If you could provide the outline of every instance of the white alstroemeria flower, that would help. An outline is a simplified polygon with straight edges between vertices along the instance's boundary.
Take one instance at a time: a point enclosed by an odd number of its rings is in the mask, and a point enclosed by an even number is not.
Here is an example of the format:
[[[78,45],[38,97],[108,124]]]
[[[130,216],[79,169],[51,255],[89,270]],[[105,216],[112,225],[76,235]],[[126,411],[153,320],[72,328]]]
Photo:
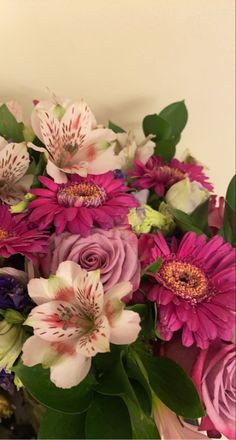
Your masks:
[[[31,311],[26,323],[34,328],[34,335],[27,340],[23,347],[23,363],[29,367],[40,363],[51,369],[51,381],[57,386],[63,388],[69,388],[78,384],[84,379],[90,370],[92,357],[99,353],[109,351],[110,343],[119,344],[130,344],[135,341],[140,330],[140,318],[138,314],[132,311],[124,310],[125,304],[120,300],[133,290],[131,283],[125,282],[115,285],[105,294],[100,279],[99,271],[88,272],[72,261],[67,261],[60,264],[55,276],[51,276],[49,279],[37,278],[30,281],[28,285],[29,295],[38,306]]]
[[[207,439],[208,437],[198,431],[196,427],[186,423],[180,418],[163,403],[161,401],[155,394],[153,397],[153,417],[157,427],[160,434],[161,439],[165,440],[182,439],[188,440]]]
[[[117,154],[117,161],[119,161],[117,168],[126,171],[132,167],[135,160],[141,161],[144,165],[152,155],[154,151],[155,144],[150,137],[145,138],[140,144],[137,144],[134,133],[130,131],[126,133],[119,133],[115,136],[117,136],[117,148],[116,146]]]
[[[9,143],[2,137],[0,137],[0,201],[10,205],[16,204],[22,200],[29,189],[33,181],[33,175],[25,175],[25,174],[29,166],[30,159],[26,144],[24,142],[18,143]]]
[[[111,169],[110,164],[113,160],[115,155],[113,142],[116,136],[112,130],[105,128],[98,128],[94,115],[88,106],[84,101],[72,103],[67,99],[54,97],[54,102],[50,101],[39,101],[34,108],[31,119],[32,127],[37,136],[44,144],[46,148],[38,147],[31,143],[27,144],[32,148],[44,152],[48,158],[47,169],[47,173],[58,183],[62,183],[67,181],[66,173],[73,173],[85,176],[89,173],[101,174]],[[105,160],[98,160],[105,153]]]
[[[170,187],[165,196],[165,199],[167,203],[171,208],[178,209],[188,214],[190,214],[201,204],[209,198],[210,194],[200,183],[195,181],[191,181],[187,178],[185,178],[176,183]]]

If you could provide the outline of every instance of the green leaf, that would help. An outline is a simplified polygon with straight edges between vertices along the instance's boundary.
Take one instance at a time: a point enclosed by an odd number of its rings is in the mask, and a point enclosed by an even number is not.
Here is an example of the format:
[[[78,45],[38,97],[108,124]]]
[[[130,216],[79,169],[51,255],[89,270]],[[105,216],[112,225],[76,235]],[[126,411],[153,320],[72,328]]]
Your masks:
[[[228,187],[227,189],[226,198],[225,198],[229,206],[232,210],[236,212],[236,175],[234,175],[230,182]]]
[[[128,350],[128,356],[126,357],[125,368],[126,371],[132,386],[135,392],[137,397],[138,397],[139,403],[144,412],[150,415],[152,410],[152,394],[151,389],[149,383],[147,379],[144,375],[136,361],[135,354],[132,350]],[[133,381],[135,380],[136,384]]]
[[[234,176],[231,180],[230,182],[226,193],[225,202],[224,222],[223,227],[218,233],[219,235],[223,236],[223,238],[234,246],[236,245],[236,176]]]
[[[187,108],[186,107],[184,101],[180,101],[171,104],[164,108],[159,114],[159,116],[169,123],[172,129],[172,135],[178,137],[184,128],[187,122],[188,116]]]
[[[24,141],[24,137],[22,132],[22,128],[21,124],[18,123],[12,113],[10,112],[5,104],[3,104],[0,108],[0,135],[4,137],[6,140],[10,140],[14,142],[20,142]]]
[[[162,262],[163,261],[161,257],[158,257],[156,261],[150,265],[145,268],[141,275],[142,276],[143,276],[149,272],[154,273],[158,272],[159,268],[160,269]]]
[[[79,385],[68,389],[57,388],[50,380],[49,369],[45,369],[38,365],[31,367],[26,367],[21,362],[14,368],[14,371],[20,379],[30,394],[42,404],[52,409],[68,413],[80,413],[86,411],[89,406],[90,406],[93,396],[92,386],[95,382],[92,376],[88,375]]]
[[[172,130],[170,124],[166,121],[156,114],[152,114],[154,115],[148,115],[144,118],[143,123],[143,129],[145,136],[151,135],[149,134],[155,135],[154,141],[156,142],[160,140],[167,139],[171,136],[172,132]]]
[[[56,411],[50,410],[48,409],[44,415],[40,426],[38,435],[38,439],[84,439],[85,437],[84,424],[85,426],[85,414],[67,414]]]
[[[132,438],[145,438],[150,439],[155,438],[159,438],[155,425],[152,419],[144,413],[143,409],[140,406],[138,398],[130,382],[123,364],[124,350],[110,354],[110,357],[113,358],[112,367],[103,374],[99,384],[95,388],[96,391],[102,394],[110,396],[117,396],[121,397],[127,406],[131,422],[132,432]]]
[[[208,212],[209,204],[209,200],[208,198],[205,202],[198,206],[190,216],[194,225],[199,229],[209,236],[211,235],[211,232],[208,226]]]
[[[140,357],[148,375],[150,384],[154,392],[162,401],[165,404],[178,415],[191,419],[199,418],[205,414],[197,391],[191,379],[189,378],[181,367],[173,361],[168,358],[161,356],[157,357],[153,357],[144,352],[140,352]]]
[[[100,379],[99,384],[95,386],[95,390],[101,394],[110,395],[120,396],[122,397],[127,396],[137,404],[138,404],[137,398],[131,386],[126,373],[123,363],[122,359],[124,355],[124,350],[120,350],[122,351],[112,352],[106,355],[107,361],[112,364],[112,368],[104,372],[102,378]],[[107,358],[110,357],[110,359]]]
[[[203,234],[203,231],[201,229],[194,225],[193,220],[190,215],[187,214],[180,210],[176,209],[171,209],[171,213],[172,213],[175,219],[177,224],[184,232],[191,231],[195,232],[198,236],[199,235]]]
[[[124,400],[128,409],[130,417],[132,432],[132,439],[160,439],[160,436],[156,426],[153,419],[145,414],[139,406],[135,405],[133,401],[126,396],[125,395]]]
[[[108,123],[108,128],[115,132],[116,133],[125,133],[125,130],[120,127],[112,122],[112,121],[109,120]]]
[[[126,405],[120,397],[111,396],[107,396],[96,394],[86,416],[85,430],[86,438],[89,439],[132,439],[132,434],[130,420],[128,411]]]
[[[173,139],[166,139],[158,141],[156,144],[155,151],[154,149],[155,154],[160,156],[164,161],[169,162],[174,156],[176,151],[175,144],[176,146],[176,142],[175,138],[171,138]]]

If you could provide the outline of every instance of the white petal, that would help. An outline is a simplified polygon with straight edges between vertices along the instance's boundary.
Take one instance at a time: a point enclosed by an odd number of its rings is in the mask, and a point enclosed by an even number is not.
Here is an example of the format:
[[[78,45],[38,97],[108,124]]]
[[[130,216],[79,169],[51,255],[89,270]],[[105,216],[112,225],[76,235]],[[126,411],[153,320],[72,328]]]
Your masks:
[[[92,130],[93,115],[89,107],[85,102],[81,101],[80,103],[75,103],[69,106],[61,120],[60,125],[60,136],[63,141],[63,146],[70,145],[76,145],[80,146],[83,142],[84,136]]]
[[[98,353],[101,353],[109,351],[109,346],[110,330],[108,321],[105,316],[101,316],[96,319],[93,325],[93,329],[80,337],[77,343],[76,348],[77,352],[82,354],[85,356],[94,356]]]
[[[78,353],[75,356],[62,358],[56,364],[51,367],[51,372],[50,377],[52,382],[58,387],[67,389],[77,385],[86,377],[91,367],[91,358],[82,355]]]
[[[37,336],[31,336],[31,337],[27,339],[23,346],[22,351],[23,352],[22,357],[23,364],[30,367],[39,364],[48,364],[48,361],[51,355],[51,349],[50,342],[44,340]]]
[[[123,298],[132,291],[132,284],[129,282],[122,282],[117,284],[107,291],[105,297],[105,304],[109,301],[116,299],[120,300]]]
[[[53,297],[50,293],[49,291],[48,280],[43,278],[34,278],[29,281],[28,286],[28,291],[29,295],[35,303],[39,305],[49,301],[53,299]]]
[[[56,273],[56,276],[61,278],[65,280],[69,285],[73,286],[73,284],[76,278],[82,274],[84,273],[84,271],[80,266],[80,265],[72,261],[63,261],[59,266]]]
[[[60,160],[62,148],[63,148],[62,140],[60,136],[59,129],[60,124],[56,117],[54,116],[52,112],[48,111],[44,111],[39,109],[40,110],[36,110],[40,121],[40,127],[43,139],[43,143],[44,143],[50,155],[53,159],[56,162]]]
[[[52,301],[40,305],[34,308],[30,313],[24,324],[31,325],[34,329],[34,333],[41,338],[51,342],[56,341],[65,341],[65,340],[77,338],[85,332],[83,325],[78,328],[78,323],[81,318],[75,306],[65,301]],[[82,315],[82,324],[86,325],[87,323]]]
[[[136,340],[141,329],[140,324],[140,317],[138,313],[132,311],[124,310],[118,317],[110,322],[110,342],[112,343],[121,345],[126,344],[131,344]]]
[[[53,178],[56,183],[66,183],[68,179],[67,178],[66,174],[59,168],[49,159],[48,158],[47,167],[46,165],[47,174],[51,177]]]
[[[80,272],[74,282],[74,286],[75,294],[77,300],[78,306],[84,313],[92,319],[99,316],[102,313],[104,300],[104,293],[102,284],[100,281],[100,273],[97,269],[97,271],[86,272],[88,271],[81,269]]]
[[[0,137],[0,151],[8,144],[7,140],[1,136]]]
[[[11,182],[13,183],[19,180],[24,175],[27,170],[29,166],[29,154],[26,145],[23,141],[22,143],[10,143],[0,150],[0,180],[7,182]]]

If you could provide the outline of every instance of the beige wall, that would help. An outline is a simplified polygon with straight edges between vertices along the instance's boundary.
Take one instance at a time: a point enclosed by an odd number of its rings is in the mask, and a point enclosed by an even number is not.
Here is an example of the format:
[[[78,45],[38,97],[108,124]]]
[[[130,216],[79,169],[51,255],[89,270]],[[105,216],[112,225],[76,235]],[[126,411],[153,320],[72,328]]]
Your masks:
[[[27,115],[30,109],[30,99],[47,96],[46,87],[60,94],[75,98],[84,97],[93,108],[99,120],[105,122],[108,117],[124,127],[137,128],[145,114],[157,111],[171,102],[185,98],[190,112],[189,122],[181,142],[181,150],[188,147],[202,161],[211,166],[211,176],[219,193],[223,193],[234,169],[234,0],[0,0],[0,100],[14,97],[23,103]]]

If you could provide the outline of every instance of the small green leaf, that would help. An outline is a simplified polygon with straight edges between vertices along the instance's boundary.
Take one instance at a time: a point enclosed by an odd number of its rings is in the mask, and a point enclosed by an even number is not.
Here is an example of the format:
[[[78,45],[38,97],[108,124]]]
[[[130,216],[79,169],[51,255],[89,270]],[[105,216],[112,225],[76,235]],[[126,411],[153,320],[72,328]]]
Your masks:
[[[160,436],[156,426],[153,419],[149,416],[145,414],[139,406],[135,405],[133,401],[126,396],[125,395],[124,400],[128,409],[131,423],[132,435],[132,439],[160,439]]]
[[[108,123],[108,128],[112,130],[113,132],[118,133],[125,133],[125,130],[120,127],[112,122],[112,121],[109,120]]]
[[[172,134],[176,137],[178,137],[184,128],[187,122],[188,118],[188,113],[184,101],[180,101],[171,104],[164,108],[159,114],[159,116],[169,123],[172,129]]]
[[[175,138],[170,138],[172,139],[167,139],[161,140],[156,143],[156,146],[154,151],[156,155],[160,156],[164,161],[169,162],[174,156],[176,151],[175,144],[176,146],[176,142]]]
[[[89,375],[77,386],[67,389],[58,388],[51,382],[49,369],[45,369],[38,365],[31,367],[25,367],[22,363],[18,363],[18,366],[14,367],[14,371],[20,379],[25,387],[32,396],[42,404],[52,409],[68,413],[80,413],[86,411],[91,403],[93,396],[92,386],[95,382],[92,376]]]
[[[232,210],[236,212],[236,175],[234,175],[230,182],[228,187],[227,190],[226,196],[225,198],[229,206]]]
[[[56,411],[50,410],[48,409],[44,415],[40,426],[38,435],[38,439],[84,439],[85,437],[84,424],[85,426],[85,414],[67,414]]]
[[[85,431],[86,439],[132,439],[132,434],[130,420],[128,411],[126,405],[120,397],[111,396],[107,396],[96,394],[88,411],[86,416]]]
[[[24,141],[24,138],[22,130],[22,125],[16,121],[16,120],[12,113],[10,112],[5,104],[3,104],[0,108],[0,135],[4,137],[7,141],[8,140],[15,142],[20,142]]]
[[[190,215],[187,214],[180,210],[176,209],[171,209],[171,213],[172,213],[175,219],[177,224],[184,232],[191,231],[195,232],[198,236],[199,235],[203,234],[203,231],[199,228],[193,224],[193,220]]]
[[[191,419],[199,418],[205,414],[197,391],[191,379],[189,378],[181,367],[173,361],[168,358],[162,356],[154,357],[144,352],[140,352],[139,355],[148,375],[150,384],[156,395],[173,411],[178,415]]]
[[[142,276],[143,276],[149,273],[149,272],[154,273],[158,272],[161,266],[162,262],[163,261],[161,257],[158,257],[156,261],[150,265],[145,268],[141,275]]]
[[[207,235],[210,236],[211,234],[211,232],[208,226],[208,212],[209,204],[209,200],[208,198],[205,202],[198,206],[190,216],[194,225],[197,227]]]
[[[224,222],[223,227],[218,233],[219,235],[223,236],[223,238],[234,246],[236,245],[236,176],[234,176],[231,180],[227,189],[225,200]]]
[[[169,139],[172,133],[172,130],[170,124],[166,121],[156,114],[152,114],[154,115],[148,115],[144,118],[143,123],[143,129],[145,136],[151,135],[155,135],[154,141],[157,142],[164,139]]]
[[[150,415],[152,408],[152,394],[150,386],[148,381],[136,361],[135,354],[136,353],[129,349],[128,356],[126,357],[125,368],[128,376],[131,381],[132,386],[138,398],[140,405],[144,411]],[[136,380],[136,386],[134,384],[131,380]],[[142,399],[139,398],[143,395]],[[139,388],[137,385],[139,383]]]

